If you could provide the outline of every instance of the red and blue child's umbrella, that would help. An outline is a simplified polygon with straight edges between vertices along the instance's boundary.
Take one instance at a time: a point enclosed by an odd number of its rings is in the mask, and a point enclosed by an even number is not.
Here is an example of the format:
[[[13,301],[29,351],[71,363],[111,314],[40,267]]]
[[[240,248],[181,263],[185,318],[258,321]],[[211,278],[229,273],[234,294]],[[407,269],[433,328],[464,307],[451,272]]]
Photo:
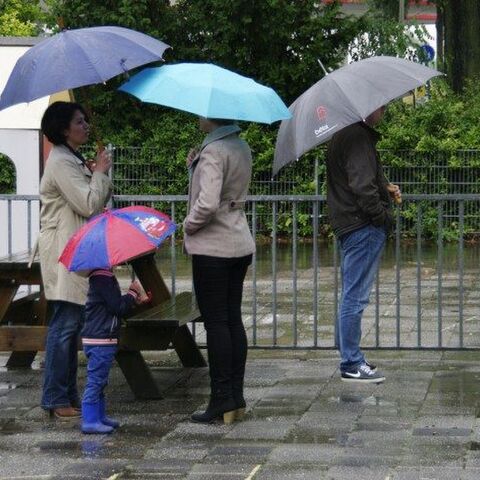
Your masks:
[[[70,271],[80,271],[111,267],[153,251],[169,236],[175,231],[176,226],[167,215],[152,208],[141,206],[133,206],[124,208],[109,210],[92,218],[71,237],[58,260]]]

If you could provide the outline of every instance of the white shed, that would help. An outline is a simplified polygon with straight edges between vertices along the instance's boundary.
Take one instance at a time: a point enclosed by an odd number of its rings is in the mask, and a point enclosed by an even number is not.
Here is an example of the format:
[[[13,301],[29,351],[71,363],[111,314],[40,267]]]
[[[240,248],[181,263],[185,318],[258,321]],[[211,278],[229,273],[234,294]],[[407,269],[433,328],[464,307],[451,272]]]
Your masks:
[[[53,97],[45,97],[26,104],[16,105],[0,111],[0,153],[6,155],[13,162],[16,172],[16,195],[39,195],[39,182],[43,167],[43,137],[40,131],[41,118]],[[38,233],[39,219],[39,202],[32,202],[29,215],[27,201],[14,201],[10,205],[4,200],[0,200],[0,256],[25,250],[34,244]],[[17,60],[32,46],[43,39],[36,37],[0,37],[0,92],[3,90]]]

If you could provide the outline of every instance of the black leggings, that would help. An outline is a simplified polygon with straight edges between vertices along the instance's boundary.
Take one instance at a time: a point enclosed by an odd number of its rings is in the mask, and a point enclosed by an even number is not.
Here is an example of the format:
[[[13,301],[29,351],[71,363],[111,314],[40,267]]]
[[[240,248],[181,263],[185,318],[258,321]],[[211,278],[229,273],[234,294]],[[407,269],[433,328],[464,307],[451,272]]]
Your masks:
[[[241,306],[243,290],[243,284],[248,267],[252,260],[252,255],[236,258],[227,258],[199,255],[193,255],[192,260],[193,277],[195,293],[207,334],[208,355],[212,392],[226,393],[230,391],[235,384],[243,383],[247,353],[247,339],[241,316]]]

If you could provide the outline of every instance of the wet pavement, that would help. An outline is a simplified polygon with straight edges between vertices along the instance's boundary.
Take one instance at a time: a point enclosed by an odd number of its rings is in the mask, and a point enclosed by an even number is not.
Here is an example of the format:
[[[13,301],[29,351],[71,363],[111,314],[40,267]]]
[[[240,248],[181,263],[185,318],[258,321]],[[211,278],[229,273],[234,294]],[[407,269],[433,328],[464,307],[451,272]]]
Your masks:
[[[205,406],[208,396],[208,375],[206,369],[182,369],[173,353],[146,353],[157,381],[165,391],[164,400],[138,401],[134,399],[118,368],[114,367],[107,393],[110,414],[122,422],[122,427],[110,436],[80,434],[78,424],[48,420],[38,405],[43,373],[40,354],[31,370],[9,370],[0,366],[0,479],[103,479],[288,480],[307,479],[404,480],[435,479],[476,480],[480,479],[480,352],[449,352],[381,351],[369,352],[370,359],[386,372],[387,380],[383,385],[351,385],[340,382],[337,366],[337,354],[333,351],[249,351],[246,381],[247,416],[244,420],[228,426],[222,424],[200,425],[189,422],[190,413]],[[85,367],[82,360],[80,382],[83,386]],[[0,365],[5,365],[7,354],[1,354]]]

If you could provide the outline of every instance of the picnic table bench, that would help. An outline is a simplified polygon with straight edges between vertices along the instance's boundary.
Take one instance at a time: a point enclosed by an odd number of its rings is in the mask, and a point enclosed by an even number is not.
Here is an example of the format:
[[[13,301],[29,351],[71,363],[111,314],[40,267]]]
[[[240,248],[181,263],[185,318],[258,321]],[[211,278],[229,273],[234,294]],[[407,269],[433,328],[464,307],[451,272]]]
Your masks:
[[[116,359],[131,389],[136,397],[146,399],[161,398],[161,393],[141,353],[142,350],[165,350],[174,347],[184,367],[204,367],[206,363],[188,327],[189,322],[201,321],[201,317],[191,292],[184,292],[172,297],[156,265],[153,253],[130,262],[137,277],[145,289],[153,294],[150,304],[137,308],[122,326],[120,344]],[[45,350],[45,341],[47,333],[47,303],[44,296],[39,263],[36,259],[29,266],[30,256],[29,251],[0,258],[0,351],[11,351],[12,353],[7,363],[8,367],[31,366],[37,351]],[[21,285],[36,285],[39,291],[15,298]]]

